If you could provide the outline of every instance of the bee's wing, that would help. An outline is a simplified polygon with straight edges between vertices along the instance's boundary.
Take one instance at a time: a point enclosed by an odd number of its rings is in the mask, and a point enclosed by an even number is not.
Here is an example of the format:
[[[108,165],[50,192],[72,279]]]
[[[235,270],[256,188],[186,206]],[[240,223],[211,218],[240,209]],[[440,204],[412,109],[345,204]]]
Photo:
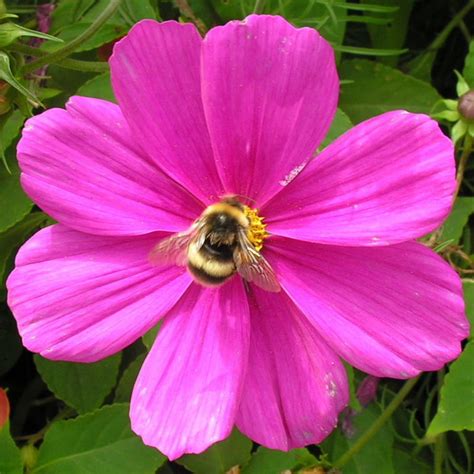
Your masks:
[[[281,288],[274,272],[270,265],[260,253],[255,249],[244,231],[239,233],[239,245],[234,252],[234,260],[239,274],[246,280],[255,284],[266,291],[275,292],[279,292]]]
[[[185,266],[187,262],[187,251],[190,244],[194,241],[199,248],[203,245],[205,238],[205,234],[199,231],[202,229],[202,225],[201,221],[197,221],[186,231],[175,234],[160,241],[149,254],[149,260],[154,265],[176,264],[181,266]]]

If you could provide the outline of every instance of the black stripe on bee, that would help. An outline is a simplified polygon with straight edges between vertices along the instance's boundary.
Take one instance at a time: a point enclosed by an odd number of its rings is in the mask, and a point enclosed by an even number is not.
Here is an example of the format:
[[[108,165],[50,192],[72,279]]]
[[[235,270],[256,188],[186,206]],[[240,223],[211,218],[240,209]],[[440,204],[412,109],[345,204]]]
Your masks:
[[[231,276],[236,272],[234,270],[227,275],[223,276],[217,276],[211,275],[205,271],[201,268],[196,267],[189,263],[188,264],[188,268],[191,274],[200,282],[205,285],[213,286],[217,286],[223,283]]]

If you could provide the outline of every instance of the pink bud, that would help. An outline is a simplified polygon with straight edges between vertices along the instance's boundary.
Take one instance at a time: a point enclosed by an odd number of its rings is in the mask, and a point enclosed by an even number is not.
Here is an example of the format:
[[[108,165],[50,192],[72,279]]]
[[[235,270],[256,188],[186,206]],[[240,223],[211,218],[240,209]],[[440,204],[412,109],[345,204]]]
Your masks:
[[[369,375],[361,382],[357,390],[356,394],[358,399],[362,406],[366,406],[372,401],[376,398],[376,394],[378,386],[380,379],[377,377]]]
[[[474,90],[470,90],[464,94],[459,98],[458,105],[458,110],[461,116],[466,119],[470,121],[474,121]]]

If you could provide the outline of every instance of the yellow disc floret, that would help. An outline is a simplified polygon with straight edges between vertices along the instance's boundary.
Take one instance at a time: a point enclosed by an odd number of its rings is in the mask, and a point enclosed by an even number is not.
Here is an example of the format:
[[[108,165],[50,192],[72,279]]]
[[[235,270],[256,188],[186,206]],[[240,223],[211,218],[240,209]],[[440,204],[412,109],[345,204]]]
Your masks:
[[[247,206],[244,206],[244,213],[247,218],[249,222],[249,227],[247,233],[249,239],[257,251],[261,250],[263,246],[263,242],[269,235],[265,229],[267,225],[263,223],[264,218],[259,216],[257,209],[253,209]]]

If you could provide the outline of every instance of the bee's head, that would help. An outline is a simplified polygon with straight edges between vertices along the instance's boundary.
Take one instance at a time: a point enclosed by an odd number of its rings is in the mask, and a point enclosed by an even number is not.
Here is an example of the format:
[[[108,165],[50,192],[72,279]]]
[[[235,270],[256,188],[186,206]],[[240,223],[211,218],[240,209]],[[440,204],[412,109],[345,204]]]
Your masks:
[[[224,213],[217,213],[211,217],[210,222],[211,227],[214,232],[236,232],[238,229],[238,224],[234,217],[228,214]]]

